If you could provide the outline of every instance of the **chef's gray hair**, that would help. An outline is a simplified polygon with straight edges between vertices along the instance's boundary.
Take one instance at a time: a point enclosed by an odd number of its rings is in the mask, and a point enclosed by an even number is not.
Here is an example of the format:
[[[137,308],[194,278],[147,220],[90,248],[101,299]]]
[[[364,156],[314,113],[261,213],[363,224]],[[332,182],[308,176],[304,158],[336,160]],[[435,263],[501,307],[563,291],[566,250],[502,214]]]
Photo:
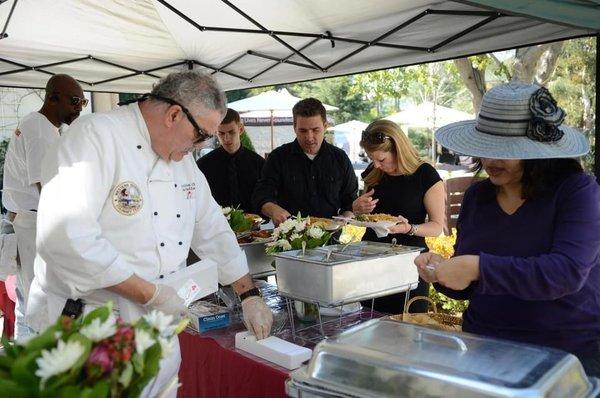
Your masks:
[[[211,76],[193,71],[184,71],[172,73],[163,78],[153,87],[152,94],[172,99],[180,103],[187,108],[195,108],[199,107],[203,110],[217,110],[221,115],[225,115],[227,109],[226,105],[227,103],[226,96],[217,83]]]

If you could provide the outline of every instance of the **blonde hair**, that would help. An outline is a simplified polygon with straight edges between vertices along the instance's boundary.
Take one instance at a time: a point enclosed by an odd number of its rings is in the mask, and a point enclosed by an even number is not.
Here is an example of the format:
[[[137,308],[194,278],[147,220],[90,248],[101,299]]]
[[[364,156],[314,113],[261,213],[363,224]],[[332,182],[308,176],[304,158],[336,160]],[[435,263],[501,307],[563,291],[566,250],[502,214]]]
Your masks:
[[[419,156],[416,150],[406,135],[396,123],[386,120],[377,120],[368,125],[360,142],[360,146],[368,152],[381,151],[390,152],[395,156],[399,173],[410,175],[414,173],[424,161]],[[373,168],[364,179],[365,185],[365,190],[378,184],[385,173],[379,169]],[[380,142],[376,142],[365,138],[364,134],[374,134],[381,133],[390,139],[384,139]]]

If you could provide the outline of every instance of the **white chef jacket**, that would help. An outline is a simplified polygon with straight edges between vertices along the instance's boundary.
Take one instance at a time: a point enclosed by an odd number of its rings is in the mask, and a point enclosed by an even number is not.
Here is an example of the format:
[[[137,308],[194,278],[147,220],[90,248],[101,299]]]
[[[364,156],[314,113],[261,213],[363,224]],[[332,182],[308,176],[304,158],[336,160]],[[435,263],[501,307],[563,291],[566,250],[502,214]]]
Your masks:
[[[152,150],[148,130],[137,103],[106,113],[80,117],[60,139],[57,150],[49,153],[44,162],[43,188],[38,213],[37,256],[35,262],[35,277],[30,293],[27,318],[35,330],[45,326],[36,321],[48,295],[64,298],[82,298],[90,306],[102,304],[110,299],[116,304],[117,295],[102,288],[115,285],[135,274],[146,280],[153,280],[183,267],[190,247],[202,259],[209,258],[217,263],[220,284],[230,284],[248,273],[246,258],[219,207],[212,197],[207,182],[189,154],[178,162],[163,160]]]
[[[2,201],[5,208],[15,213],[21,210],[37,210],[39,198],[39,191],[35,184],[41,182],[41,164],[47,149],[53,145],[59,138],[59,130],[45,116],[38,112],[32,112],[24,117],[20,122],[9,143],[5,158],[3,180],[3,188]]]

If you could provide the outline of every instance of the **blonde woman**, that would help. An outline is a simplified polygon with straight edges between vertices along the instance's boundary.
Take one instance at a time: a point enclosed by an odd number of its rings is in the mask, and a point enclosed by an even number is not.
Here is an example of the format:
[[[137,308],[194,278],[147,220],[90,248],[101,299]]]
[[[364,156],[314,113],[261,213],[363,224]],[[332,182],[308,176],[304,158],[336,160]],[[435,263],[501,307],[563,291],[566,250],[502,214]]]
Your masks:
[[[390,242],[395,238],[398,244],[422,247],[426,250],[425,236],[437,236],[442,233],[445,220],[445,194],[443,182],[435,169],[421,159],[407,137],[396,123],[385,120],[379,120],[371,123],[362,134],[360,145],[365,150],[372,162],[362,175],[365,183],[365,193],[355,200],[352,207],[355,215],[374,213],[383,213],[395,216],[399,219],[397,224],[389,228],[390,234],[379,239],[372,230],[368,229],[363,240],[383,242]],[[402,313],[405,295],[401,293],[375,299],[375,310],[387,313]],[[429,285],[420,279],[419,287],[411,293],[411,297],[418,295],[428,296]],[[424,301],[411,306],[411,312],[426,312],[428,304]]]

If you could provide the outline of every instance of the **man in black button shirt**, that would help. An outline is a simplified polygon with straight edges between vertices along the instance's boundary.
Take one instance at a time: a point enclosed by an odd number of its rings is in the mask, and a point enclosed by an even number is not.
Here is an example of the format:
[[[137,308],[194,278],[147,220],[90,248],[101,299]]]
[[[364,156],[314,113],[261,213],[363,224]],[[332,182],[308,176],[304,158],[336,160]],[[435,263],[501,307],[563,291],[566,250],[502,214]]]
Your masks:
[[[212,195],[218,204],[224,207],[239,207],[246,212],[256,212],[251,203],[251,196],[264,164],[264,159],[255,153],[241,146],[240,136],[244,133],[244,127],[240,120],[239,113],[232,109],[228,109],[225,117],[218,129],[217,136],[220,146],[198,160],[197,164],[207,179]]]
[[[350,214],[352,203],[357,194],[358,183],[348,156],[340,149],[324,141],[324,135],[327,125],[325,108],[319,100],[311,98],[299,101],[293,108],[293,117],[296,140],[277,148],[269,155],[252,197],[254,207],[273,220],[276,225],[299,212],[304,216],[331,217],[340,213]]]

